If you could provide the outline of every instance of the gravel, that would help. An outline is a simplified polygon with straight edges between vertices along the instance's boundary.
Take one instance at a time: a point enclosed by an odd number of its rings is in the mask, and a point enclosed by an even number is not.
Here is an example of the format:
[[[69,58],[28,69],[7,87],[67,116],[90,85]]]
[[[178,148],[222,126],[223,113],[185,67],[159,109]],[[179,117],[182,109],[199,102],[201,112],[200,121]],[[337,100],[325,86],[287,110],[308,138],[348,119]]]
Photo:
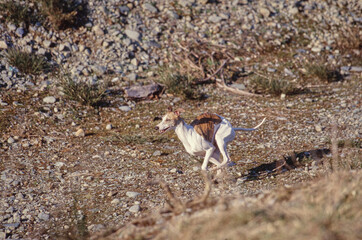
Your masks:
[[[97,109],[74,105],[64,98],[57,78],[47,72],[38,76],[27,76],[21,73],[3,57],[0,62],[0,239],[52,239],[79,225],[79,220],[86,217],[89,231],[94,232],[109,226],[121,225],[165,205],[165,193],[155,182],[162,180],[183,200],[193,199],[202,193],[204,185],[200,172],[199,158],[190,157],[184,150],[182,145],[171,132],[160,135],[153,130],[157,120],[171,104],[180,106],[188,110],[183,116],[188,123],[198,114],[208,111],[216,112],[230,120],[234,126],[247,127],[253,125],[266,115],[267,121],[257,132],[239,134],[229,147],[235,166],[228,168],[225,182],[213,185],[211,196],[234,194],[256,197],[265,191],[310,180],[322,172],[321,165],[312,164],[313,174],[306,166],[259,180],[249,180],[246,175],[250,169],[281,159],[295,151],[308,151],[328,147],[333,119],[344,129],[338,133],[341,139],[360,139],[361,120],[360,95],[355,91],[360,88],[361,66],[355,62],[346,63],[347,56],[335,49],[334,44],[340,36],[347,34],[347,26],[360,26],[360,1],[297,1],[302,5],[297,8],[296,1],[281,0],[265,1],[181,1],[176,5],[171,1],[89,1],[88,23],[79,28],[62,31],[51,30],[41,24],[31,24],[28,28],[9,23],[0,23],[0,54],[4,56],[10,47],[20,47],[48,57],[51,64],[60,65],[75,80],[94,84],[111,82],[106,107]],[[289,44],[300,31],[306,36],[302,45],[290,52],[293,58],[318,59],[328,56],[329,65],[337,67],[352,80],[324,84],[325,88],[305,94],[258,99],[234,96],[210,85],[202,86],[208,94],[206,100],[184,101],[181,97],[163,94],[158,100],[130,100],[118,95],[113,97],[112,93],[121,92],[131,85],[141,88],[154,80],[159,65],[171,66],[175,54],[180,51],[180,43],[191,41],[204,41],[220,47],[232,47],[244,51],[232,64],[243,62],[246,70],[240,71],[241,77],[259,69],[255,66],[260,60],[258,38],[279,49],[287,49]],[[267,73],[287,75],[292,83],[304,74],[302,70],[272,62],[258,67]],[[307,18],[318,31],[313,31],[307,26],[301,27],[297,19]],[[232,82],[232,86],[242,90],[248,87],[247,83]]]

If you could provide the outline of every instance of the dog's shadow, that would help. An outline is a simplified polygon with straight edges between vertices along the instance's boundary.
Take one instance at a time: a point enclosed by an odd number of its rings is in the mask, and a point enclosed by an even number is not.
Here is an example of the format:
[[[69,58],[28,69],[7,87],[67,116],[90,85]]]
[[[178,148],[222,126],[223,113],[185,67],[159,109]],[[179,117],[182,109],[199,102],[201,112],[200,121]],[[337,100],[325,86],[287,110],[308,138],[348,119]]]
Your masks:
[[[248,169],[248,174],[244,175],[245,181],[249,181],[261,179],[268,176],[272,174],[275,175],[279,174],[292,169],[305,166],[306,163],[310,162],[315,161],[317,166],[320,163],[323,157],[331,152],[330,149],[318,149],[291,154],[290,156],[287,156],[280,160],[276,160],[270,163],[266,163],[250,169]]]

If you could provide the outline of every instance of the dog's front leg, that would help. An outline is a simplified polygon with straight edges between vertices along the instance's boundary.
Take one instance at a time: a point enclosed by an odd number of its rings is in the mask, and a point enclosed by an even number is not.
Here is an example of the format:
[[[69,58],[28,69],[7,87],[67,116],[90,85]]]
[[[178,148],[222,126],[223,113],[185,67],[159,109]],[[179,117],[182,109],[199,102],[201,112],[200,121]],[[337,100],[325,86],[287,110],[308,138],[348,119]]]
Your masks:
[[[211,156],[212,156],[213,153],[215,149],[215,147],[211,147],[210,149],[206,150],[206,151],[203,163],[201,169],[205,171],[207,170],[207,166]]]

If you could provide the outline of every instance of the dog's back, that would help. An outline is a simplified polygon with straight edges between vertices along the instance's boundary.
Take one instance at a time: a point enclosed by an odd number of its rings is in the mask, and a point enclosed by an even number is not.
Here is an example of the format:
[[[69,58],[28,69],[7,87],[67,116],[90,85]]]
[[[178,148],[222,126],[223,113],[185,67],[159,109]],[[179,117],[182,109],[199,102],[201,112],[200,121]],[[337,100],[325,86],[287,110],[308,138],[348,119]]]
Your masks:
[[[215,125],[219,124],[222,120],[218,115],[209,113],[205,113],[200,115],[189,125],[193,126],[196,132],[203,137],[208,141],[211,142],[213,141],[214,131]]]

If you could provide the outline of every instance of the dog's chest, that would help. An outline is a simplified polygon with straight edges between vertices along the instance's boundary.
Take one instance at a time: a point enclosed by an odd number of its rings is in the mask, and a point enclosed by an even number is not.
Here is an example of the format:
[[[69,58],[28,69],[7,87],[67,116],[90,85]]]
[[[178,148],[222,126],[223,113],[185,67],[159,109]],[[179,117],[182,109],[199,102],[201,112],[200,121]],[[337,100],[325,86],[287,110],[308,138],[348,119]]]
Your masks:
[[[193,126],[194,130],[206,140],[210,142],[214,141],[213,140],[214,135],[215,131],[215,126],[221,122],[222,120],[219,116],[215,114],[205,113],[196,118],[190,125]]]

